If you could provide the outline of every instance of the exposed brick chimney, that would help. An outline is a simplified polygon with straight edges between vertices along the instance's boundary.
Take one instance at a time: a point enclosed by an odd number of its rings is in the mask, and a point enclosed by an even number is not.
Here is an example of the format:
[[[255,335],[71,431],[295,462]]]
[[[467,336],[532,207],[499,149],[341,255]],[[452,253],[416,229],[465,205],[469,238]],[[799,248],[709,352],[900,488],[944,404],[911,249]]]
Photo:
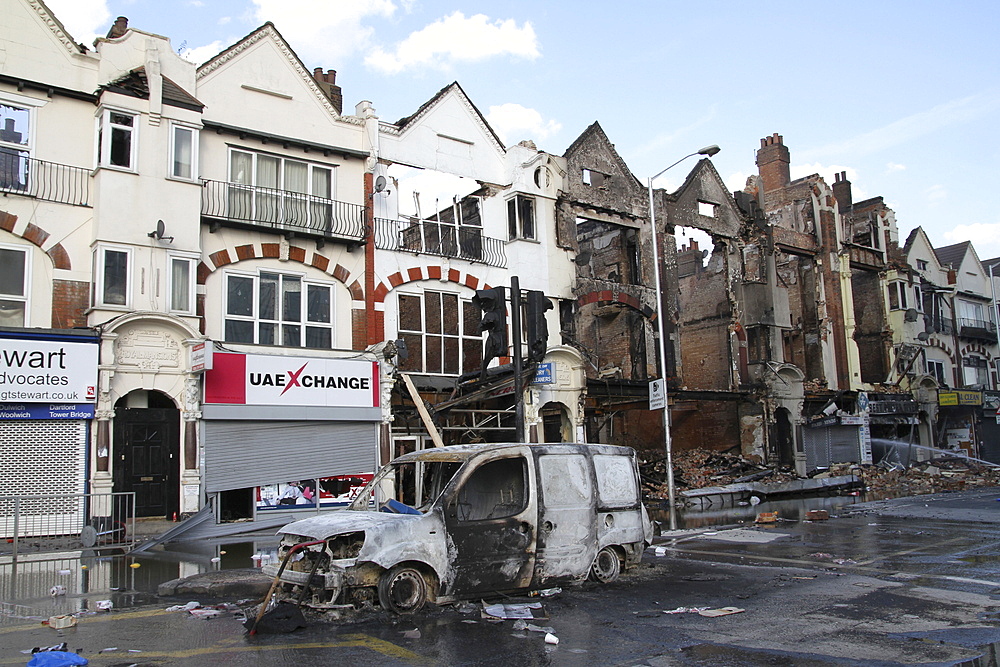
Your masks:
[[[776,133],[771,136],[761,139],[761,146],[757,153],[756,161],[763,184],[764,192],[769,192],[785,186],[790,182],[790,175],[789,168],[790,158],[788,149],[783,145],[783,138]]]
[[[851,184],[846,177],[846,171],[835,174],[835,181],[833,185],[833,189],[834,195],[838,203],[838,211],[843,212],[850,209],[853,203]]]
[[[114,39],[122,36],[128,31],[128,19],[123,16],[119,16],[110,29],[107,35],[107,39]]]
[[[314,69],[313,76],[320,88],[328,98],[338,114],[342,114],[343,102],[343,97],[341,87],[336,84],[336,71],[331,69],[324,73],[323,68],[319,67]]]

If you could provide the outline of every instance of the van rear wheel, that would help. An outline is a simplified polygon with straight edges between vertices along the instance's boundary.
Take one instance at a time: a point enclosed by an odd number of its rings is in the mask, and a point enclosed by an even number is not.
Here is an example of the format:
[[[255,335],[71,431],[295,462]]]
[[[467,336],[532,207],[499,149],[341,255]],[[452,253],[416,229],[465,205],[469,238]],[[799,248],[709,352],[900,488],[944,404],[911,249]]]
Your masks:
[[[618,555],[612,547],[605,547],[599,551],[592,566],[590,573],[590,579],[602,583],[609,583],[615,581],[619,576],[621,569],[621,562]]]
[[[420,571],[413,567],[404,565],[397,565],[386,572],[381,576],[378,585],[378,594],[380,603],[383,608],[398,614],[410,614],[419,611],[424,605],[427,599],[428,591],[427,583]]]

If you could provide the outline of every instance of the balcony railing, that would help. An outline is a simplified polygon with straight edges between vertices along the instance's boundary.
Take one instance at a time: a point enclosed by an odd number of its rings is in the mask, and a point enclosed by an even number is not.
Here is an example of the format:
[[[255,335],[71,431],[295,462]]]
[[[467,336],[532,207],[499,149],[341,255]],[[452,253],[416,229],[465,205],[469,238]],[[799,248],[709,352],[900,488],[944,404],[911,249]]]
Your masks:
[[[78,206],[90,206],[90,173],[88,169],[34,159],[22,153],[16,153],[9,150],[0,150],[0,193],[15,194],[42,200]]]
[[[212,220],[257,228],[262,228],[279,233],[293,233],[358,242],[365,238],[364,207],[360,204],[353,204],[296,192],[209,180],[203,180],[202,216]]]
[[[501,268],[506,268],[505,243],[500,239],[483,236],[481,228],[428,221],[420,221],[375,219],[375,246],[380,249],[433,255],[461,259]]]
[[[994,341],[996,340],[996,326],[994,322],[968,318],[958,318],[959,336],[970,338],[984,339]]]

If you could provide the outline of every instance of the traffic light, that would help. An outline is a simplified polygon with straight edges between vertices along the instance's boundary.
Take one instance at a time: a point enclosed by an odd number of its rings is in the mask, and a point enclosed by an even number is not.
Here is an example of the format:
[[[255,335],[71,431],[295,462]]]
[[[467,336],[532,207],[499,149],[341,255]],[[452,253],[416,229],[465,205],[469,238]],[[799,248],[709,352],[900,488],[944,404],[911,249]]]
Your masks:
[[[483,290],[477,290],[472,302],[483,312],[479,328],[479,332],[487,332],[487,337],[484,348],[482,369],[485,369],[491,359],[506,355],[508,346],[505,290],[502,286]]]
[[[539,362],[543,359],[547,349],[548,331],[544,312],[553,308],[552,302],[544,296],[543,291],[526,291],[526,329],[528,348],[527,357],[529,361]]]

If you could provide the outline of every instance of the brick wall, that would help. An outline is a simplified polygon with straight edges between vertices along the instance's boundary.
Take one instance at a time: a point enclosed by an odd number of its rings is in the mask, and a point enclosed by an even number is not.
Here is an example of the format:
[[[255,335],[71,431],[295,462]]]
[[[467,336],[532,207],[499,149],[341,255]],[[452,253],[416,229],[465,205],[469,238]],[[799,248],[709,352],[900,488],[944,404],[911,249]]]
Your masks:
[[[852,288],[855,314],[855,330],[854,337],[859,351],[861,368],[861,381],[868,383],[880,383],[886,381],[888,362],[888,351],[885,337],[887,333],[883,307],[883,297],[879,275],[870,271],[855,270],[852,274]]]
[[[682,376],[679,381],[679,385],[694,389],[730,390],[731,386],[731,360],[729,335],[730,307],[726,289],[726,272],[711,273],[706,271],[683,279],[679,280],[679,311],[681,319],[679,326]]]
[[[53,283],[52,304],[52,316],[51,327],[58,329],[69,329],[75,327],[87,325],[87,318],[85,312],[89,304],[90,282],[55,279]]]

